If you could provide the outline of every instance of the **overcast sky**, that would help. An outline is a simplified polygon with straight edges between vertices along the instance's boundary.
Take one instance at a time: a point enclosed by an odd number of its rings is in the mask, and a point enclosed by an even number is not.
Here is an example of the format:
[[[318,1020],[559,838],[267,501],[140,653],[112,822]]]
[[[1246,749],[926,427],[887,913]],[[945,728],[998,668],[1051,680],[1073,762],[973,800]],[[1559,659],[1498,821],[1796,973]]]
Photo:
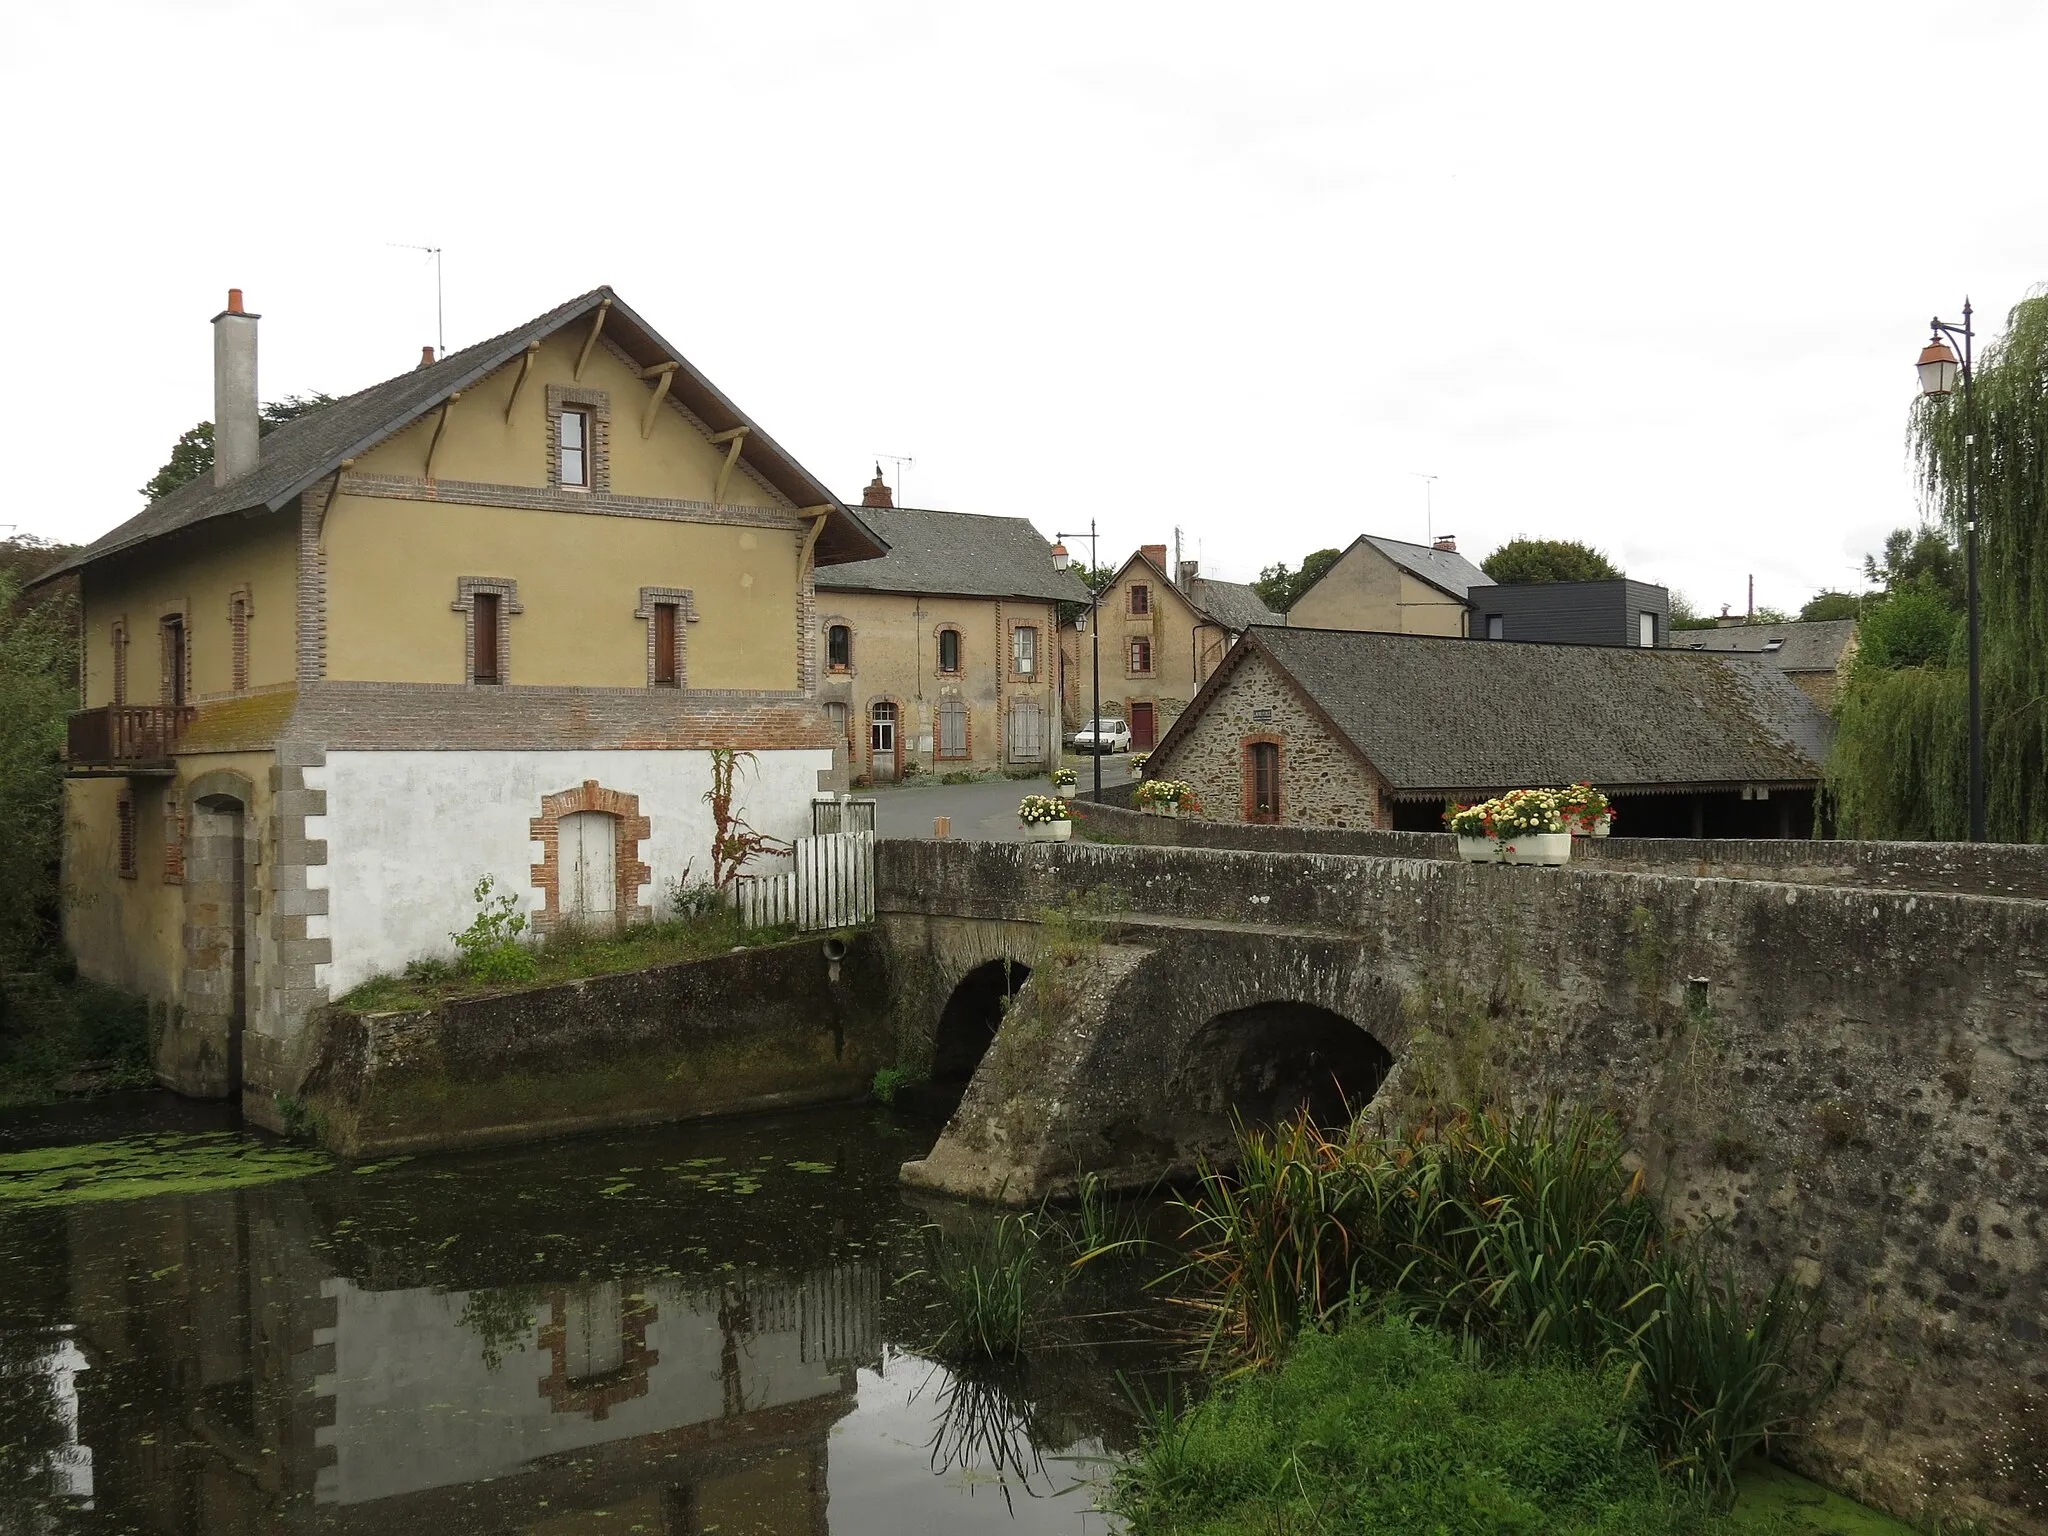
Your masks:
[[[907,455],[910,504],[1030,517],[1048,534],[1101,522],[1104,563],[1179,531],[1208,573],[1238,577],[1364,533],[1425,537],[1425,474],[1434,474],[1434,525],[1476,558],[1515,534],[1583,538],[1700,604],[1796,606],[1818,588],[1855,584],[1860,554],[1917,513],[1902,437],[1927,316],[1974,298],[1987,331],[2048,272],[2048,181],[2039,176],[2048,8],[2038,4],[1407,5],[556,3],[147,3],[9,6],[0,58],[0,124],[12,145],[5,265],[16,343],[0,381],[14,477],[0,526],[82,541],[126,519],[178,433],[211,413],[209,320],[235,284],[262,315],[262,394],[355,390],[411,366],[435,331],[433,271],[408,243],[445,247],[447,345],[460,348],[607,281],[826,483],[855,500],[878,454]]]

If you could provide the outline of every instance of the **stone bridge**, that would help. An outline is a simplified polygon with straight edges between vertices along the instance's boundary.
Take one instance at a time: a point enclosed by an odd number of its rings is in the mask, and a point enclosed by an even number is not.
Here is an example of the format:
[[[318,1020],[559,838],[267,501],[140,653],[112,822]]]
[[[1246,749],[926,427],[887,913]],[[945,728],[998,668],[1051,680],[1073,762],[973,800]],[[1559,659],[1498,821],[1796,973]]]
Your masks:
[[[1616,1116],[1674,1228],[1700,1235],[1752,1279],[1784,1271],[1823,1293],[1842,1378],[1813,1427],[1811,1469],[1905,1514],[1971,1513],[1999,1529],[2048,1530],[2048,1366],[2043,1217],[2048,1185],[2048,900],[1956,890],[1954,861],[1887,855],[1883,888],[1752,866],[1733,879],[1618,868],[1618,860],[1548,871],[1404,858],[1126,846],[980,844],[887,842],[878,851],[878,919],[890,957],[898,1039],[927,1049],[935,1078],[966,1082],[962,1102],[929,1156],[903,1169],[911,1185],[1021,1204],[1068,1191],[1083,1169],[1137,1188],[1227,1151],[1233,1114],[1257,1122],[1306,1106],[1323,1119],[1365,1105],[1395,1124],[1422,1102],[1595,1104]]]

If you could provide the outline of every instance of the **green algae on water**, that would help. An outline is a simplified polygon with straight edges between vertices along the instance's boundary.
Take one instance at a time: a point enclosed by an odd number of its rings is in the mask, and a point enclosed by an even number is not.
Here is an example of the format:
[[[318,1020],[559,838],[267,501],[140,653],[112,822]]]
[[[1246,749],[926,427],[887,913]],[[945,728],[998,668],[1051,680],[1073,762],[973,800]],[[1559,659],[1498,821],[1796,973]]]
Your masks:
[[[299,1178],[328,1171],[335,1165],[327,1155],[307,1148],[268,1143],[230,1132],[143,1135],[102,1142],[0,1153],[0,1209],[45,1207],[201,1193]]]

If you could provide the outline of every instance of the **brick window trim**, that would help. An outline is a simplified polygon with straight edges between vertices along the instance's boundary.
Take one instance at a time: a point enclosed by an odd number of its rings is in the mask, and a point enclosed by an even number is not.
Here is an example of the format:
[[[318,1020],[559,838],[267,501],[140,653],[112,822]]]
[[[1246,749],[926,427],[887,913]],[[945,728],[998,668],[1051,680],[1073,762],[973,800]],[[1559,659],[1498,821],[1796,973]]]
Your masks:
[[[549,384],[547,391],[547,486],[550,491],[608,494],[610,490],[609,460],[610,400],[606,390],[569,385]],[[587,484],[564,486],[560,472],[560,422],[563,411],[574,409],[589,414],[589,436],[585,446]]]
[[[847,617],[832,615],[824,618],[818,625],[820,661],[824,675],[831,677],[851,677],[857,675],[859,653],[857,628]],[[833,664],[830,659],[830,631],[835,628],[845,628],[848,634],[847,663],[843,665]]]
[[[966,668],[966,638],[964,629],[956,623],[947,622],[936,625],[932,632],[936,647],[943,647],[943,636],[950,633],[956,636],[956,665],[949,669],[943,665],[943,651],[935,648],[935,670],[937,675],[945,677],[956,677],[964,675]]]
[[[166,794],[162,810],[164,838],[163,883],[167,885],[180,885],[184,884],[186,816],[183,807],[174,794]]]
[[[249,623],[254,614],[250,585],[245,583],[233,589],[229,594],[227,613],[230,629],[231,655],[231,685],[234,692],[241,693],[247,691],[249,672]]]
[[[127,703],[127,654],[129,639],[128,619],[123,615],[114,618],[110,624],[109,633],[111,656],[110,694],[112,703],[118,707]]]
[[[518,598],[518,584],[515,579],[488,577],[458,577],[457,595],[450,609],[463,615],[464,639],[464,683],[470,686],[499,687],[510,683],[510,618],[524,612]],[[499,597],[497,651],[499,678],[496,684],[478,684],[475,675],[476,653],[474,624],[475,598],[480,593]]]
[[[1156,658],[1150,637],[1130,637],[1125,640],[1125,676],[1137,678],[1150,678],[1156,676]],[[1135,647],[1140,643],[1144,644],[1147,664],[1142,670],[1135,665]]]
[[[531,866],[531,884],[542,892],[542,910],[534,915],[533,926],[542,934],[560,929],[566,919],[561,907],[560,821],[568,815],[594,811],[612,816],[615,824],[615,914],[620,926],[652,916],[650,907],[638,903],[640,888],[652,882],[652,871],[640,858],[640,843],[650,835],[650,821],[639,813],[639,796],[603,788],[598,780],[584,780],[581,786],[542,797],[540,815],[529,822],[529,838],[543,846],[543,862]]]
[[[137,876],[137,860],[138,844],[135,800],[131,790],[125,788],[117,795],[116,810],[116,860],[117,874],[122,878],[134,880]]]
[[[1013,624],[1008,627],[1008,681],[1035,685],[1043,681],[1047,670],[1040,626],[1033,624]],[[1029,673],[1017,671],[1017,634],[1029,631],[1034,637],[1031,643],[1035,669]]]
[[[1251,824],[1278,824],[1285,815],[1284,781],[1286,752],[1284,736],[1270,733],[1244,735],[1239,742],[1239,752],[1242,787],[1241,820]],[[1257,812],[1256,781],[1253,747],[1270,744],[1276,751],[1276,789],[1281,790],[1279,814],[1268,817]]]
[[[964,698],[953,694],[941,699],[934,717],[933,745],[935,759],[947,761],[970,761],[973,755],[974,711]],[[962,748],[957,752],[949,752],[943,749],[943,716],[955,709],[963,717]]]
[[[686,627],[699,621],[692,589],[651,586],[640,588],[638,604],[633,614],[636,618],[644,621],[646,645],[646,677],[649,688],[657,686],[657,638],[656,607],[663,604],[676,606],[680,622],[676,631],[676,689],[688,688],[687,663],[688,651]]]
[[[549,1400],[551,1412],[588,1414],[593,1421],[605,1421],[611,1408],[648,1393],[651,1370],[660,1361],[659,1351],[648,1348],[646,1338],[649,1325],[658,1315],[658,1306],[642,1294],[626,1299],[622,1312],[622,1360],[619,1367],[598,1377],[570,1378],[567,1369],[568,1295],[558,1290],[550,1296],[549,1322],[538,1330],[536,1345],[550,1356],[549,1374],[538,1383],[539,1395]],[[622,1291],[630,1288],[631,1281],[620,1280]]]
[[[159,646],[160,701],[168,706],[176,696],[190,704],[194,696],[192,686],[192,656],[194,648],[189,599],[180,599],[161,608],[157,622]],[[171,650],[168,636],[173,622],[179,626],[183,635],[182,658],[184,676],[178,681],[181,685],[174,695],[170,670]]]

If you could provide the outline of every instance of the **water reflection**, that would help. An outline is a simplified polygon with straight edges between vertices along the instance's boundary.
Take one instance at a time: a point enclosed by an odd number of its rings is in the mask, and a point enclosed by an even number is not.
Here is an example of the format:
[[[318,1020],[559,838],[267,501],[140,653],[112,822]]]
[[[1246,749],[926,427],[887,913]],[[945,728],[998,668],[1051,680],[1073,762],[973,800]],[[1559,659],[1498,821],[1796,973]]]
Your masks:
[[[1113,1337],[1083,1338],[1045,1375],[956,1376],[903,1349],[925,1326],[890,1283],[913,1264],[915,1216],[896,1194],[888,1130],[867,1113],[664,1131],[556,1148],[448,1159],[231,1192],[0,1215],[0,1262],[12,1283],[0,1295],[0,1495],[0,1536],[129,1530],[171,1536],[282,1532],[762,1533],[1105,1530],[1082,1483],[1130,1433],[1117,1374],[1146,1365]]]

